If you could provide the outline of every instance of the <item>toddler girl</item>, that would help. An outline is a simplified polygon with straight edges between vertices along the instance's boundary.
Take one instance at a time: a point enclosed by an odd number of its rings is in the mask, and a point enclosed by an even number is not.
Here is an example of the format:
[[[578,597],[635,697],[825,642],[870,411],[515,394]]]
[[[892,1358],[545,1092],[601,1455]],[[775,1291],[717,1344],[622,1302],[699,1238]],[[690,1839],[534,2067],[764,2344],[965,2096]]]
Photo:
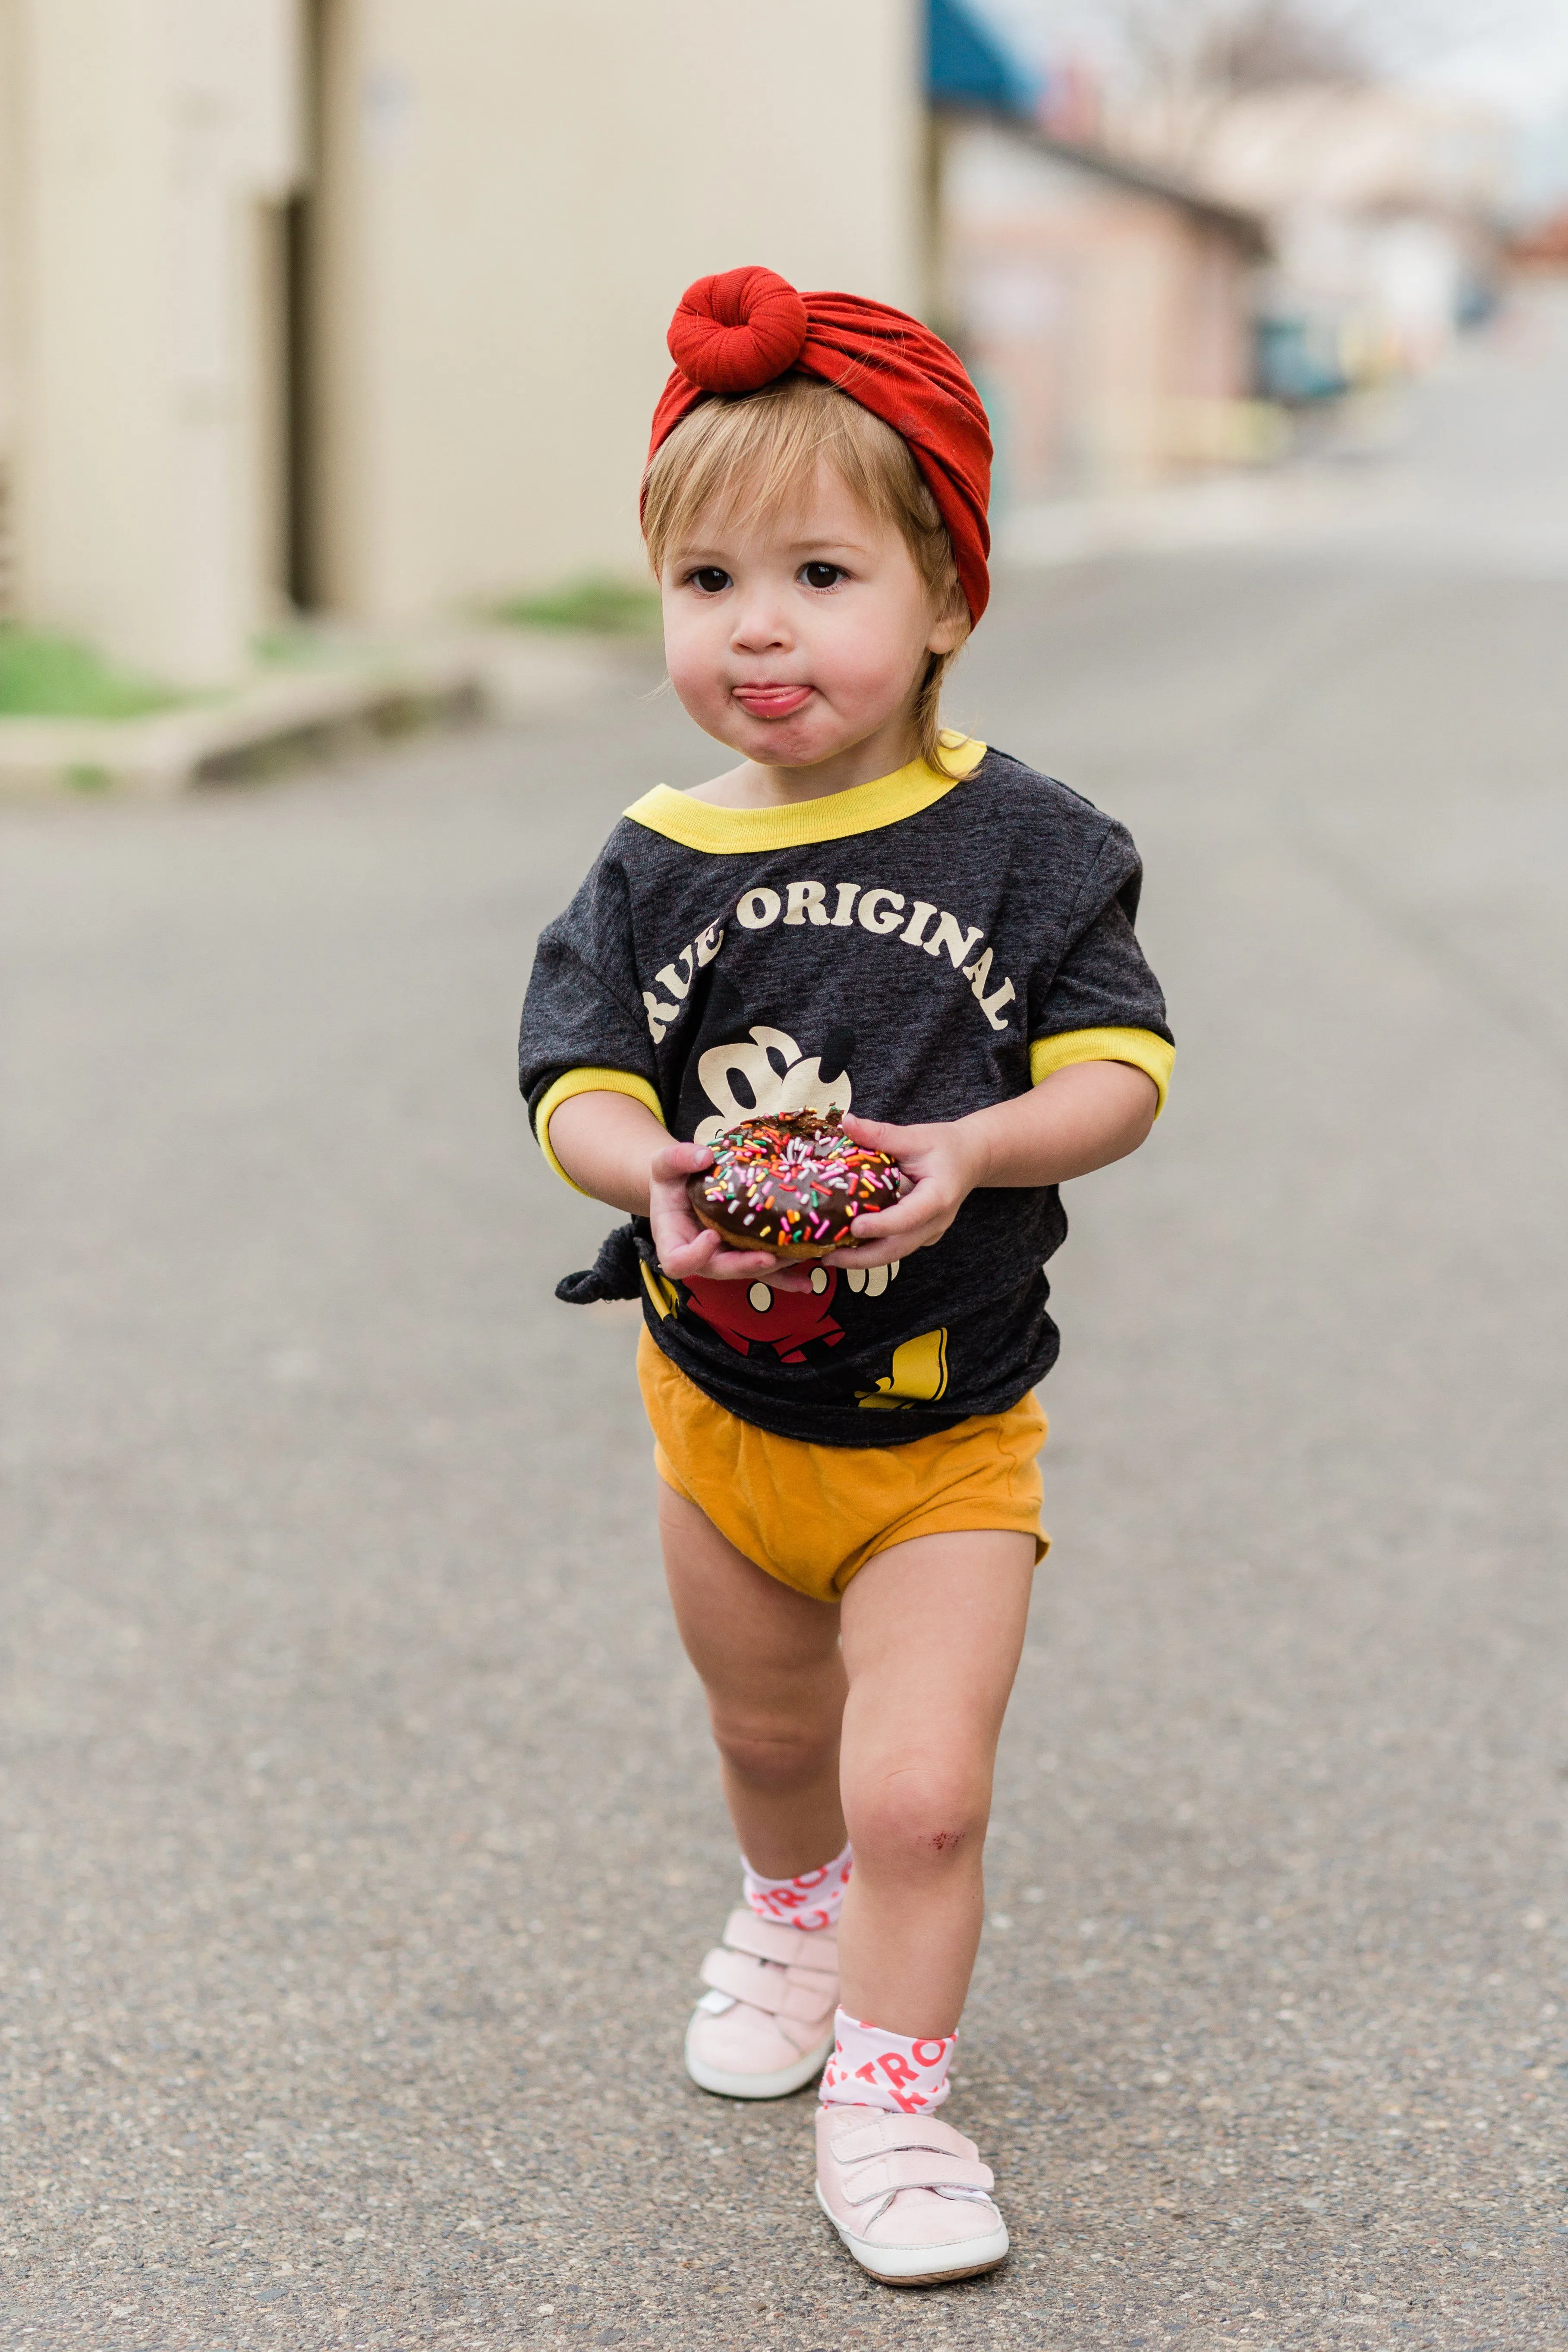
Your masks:
[[[653,1430],[665,1562],[680,1634],[707,1692],[725,1793],[742,1853],[743,1897],[706,1962],[685,2061],[698,2084],[730,2097],[784,2097],[821,2075],[816,2194],[847,2249],[879,2280],[909,2284],[972,2275],[1004,2260],[1009,2241],[975,2145],[938,2118],[983,1918],[982,1856],[997,1738],[1021,1648],[1033,1570],[1045,1549],[1037,1457],[1047,1426],[1032,1391],[1058,1352],[1043,1267],[1067,1230],[1057,1188],[1138,1148],[1161,1106],[1173,1053],[1161,995],[1133,936],[1141,867],[1126,832],[1064,786],[938,723],[942,675],[986,604],[990,446],[983,407],[956,356],[912,317],[842,293],[802,294],[754,268],[700,281],[679,305],[643,492],[643,526],[662,593],[669,677],[687,711],[739,761],[689,793],[657,786],[630,806],[571,906],[542,936],[523,1019],[520,1073],[540,1144],[565,1180],[633,1217],[564,1297],[643,1296],[639,1373]],[[837,1107],[850,1135],[895,1157],[908,1190],[813,1266],[726,1244],[694,1219],[685,1187],[723,1130],[752,1114]]]

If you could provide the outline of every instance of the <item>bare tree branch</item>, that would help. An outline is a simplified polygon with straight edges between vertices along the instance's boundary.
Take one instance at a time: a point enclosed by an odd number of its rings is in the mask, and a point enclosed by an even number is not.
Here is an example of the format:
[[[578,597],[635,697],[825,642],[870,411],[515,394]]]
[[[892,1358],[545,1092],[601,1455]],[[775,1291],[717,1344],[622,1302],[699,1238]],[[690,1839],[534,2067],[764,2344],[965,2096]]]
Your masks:
[[[1124,61],[1124,99],[1131,103],[1123,126],[1134,143],[1173,165],[1194,168],[1216,121],[1235,100],[1262,89],[1289,86],[1360,87],[1527,20],[1532,0],[1104,0]]]
[[[1289,84],[1355,85],[1371,78],[1372,62],[1347,26],[1301,6],[1297,0],[1260,0],[1241,14],[1215,22],[1197,46],[1194,62],[1198,79],[1217,90],[1236,94]]]
[[[1534,0],[1106,0],[1105,10],[1135,79],[1158,90],[1268,87],[1284,80],[1339,82],[1367,79],[1526,26],[1539,13]]]

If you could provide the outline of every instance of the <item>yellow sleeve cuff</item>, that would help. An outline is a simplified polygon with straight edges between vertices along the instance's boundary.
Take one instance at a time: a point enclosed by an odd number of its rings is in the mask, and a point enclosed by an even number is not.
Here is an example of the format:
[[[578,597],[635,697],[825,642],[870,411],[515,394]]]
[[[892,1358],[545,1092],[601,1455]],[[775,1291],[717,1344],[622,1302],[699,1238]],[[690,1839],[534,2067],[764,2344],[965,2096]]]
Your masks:
[[[626,1095],[645,1104],[662,1126],[665,1122],[662,1108],[653,1087],[647,1080],[632,1073],[608,1068],[583,1067],[565,1072],[550,1086],[539,1104],[534,1119],[535,1135],[549,1164],[573,1189],[581,1192],[556,1157],[549,1142],[549,1121],[563,1102],[585,1092],[603,1091]]]
[[[1156,1085],[1159,1097],[1156,1118],[1165,1106],[1174,1055],[1174,1046],[1150,1031],[1134,1028],[1100,1028],[1069,1032],[1035,1040],[1030,1046],[1030,1083],[1037,1086],[1058,1070],[1073,1065],[1101,1060],[1121,1061],[1144,1071]]]

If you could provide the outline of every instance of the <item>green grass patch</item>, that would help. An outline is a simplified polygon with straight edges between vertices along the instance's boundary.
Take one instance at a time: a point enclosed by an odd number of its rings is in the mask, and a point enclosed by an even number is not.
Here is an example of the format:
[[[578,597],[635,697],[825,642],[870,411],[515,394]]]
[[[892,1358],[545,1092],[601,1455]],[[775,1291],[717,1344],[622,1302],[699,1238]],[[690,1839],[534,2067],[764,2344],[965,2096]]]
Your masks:
[[[116,667],[82,642],[0,625],[0,716],[118,719],[175,707],[184,698],[152,679]]]
[[[328,633],[307,625],[287,626],[261,634],[251,641],[252,657],[261,668],[304,672],[341,671],[356,660],[356,647]]]
[[[653,635],[660,624],[660,600],[656,589],[608,577],[595,576],[566,583],[552,591],[507,600],[495,608],[494,617],[504,624],[523,627],[579,631],[626,636]]]

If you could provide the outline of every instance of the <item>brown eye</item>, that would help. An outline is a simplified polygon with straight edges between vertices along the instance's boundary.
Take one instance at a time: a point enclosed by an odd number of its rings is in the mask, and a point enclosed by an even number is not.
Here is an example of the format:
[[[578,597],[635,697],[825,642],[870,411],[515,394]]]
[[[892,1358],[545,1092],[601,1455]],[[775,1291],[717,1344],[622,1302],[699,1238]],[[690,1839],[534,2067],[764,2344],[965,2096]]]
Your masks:
[[[843,576],[840,567],[828,562],[814,562],[804,565],[802,576],[808,587],[815,589],[826,589],[834,587]]]
[[[707,566],[696,569],[690,576],[690,583],[704,594],[717,594],[731,584],[730,575],[719,567]]]

